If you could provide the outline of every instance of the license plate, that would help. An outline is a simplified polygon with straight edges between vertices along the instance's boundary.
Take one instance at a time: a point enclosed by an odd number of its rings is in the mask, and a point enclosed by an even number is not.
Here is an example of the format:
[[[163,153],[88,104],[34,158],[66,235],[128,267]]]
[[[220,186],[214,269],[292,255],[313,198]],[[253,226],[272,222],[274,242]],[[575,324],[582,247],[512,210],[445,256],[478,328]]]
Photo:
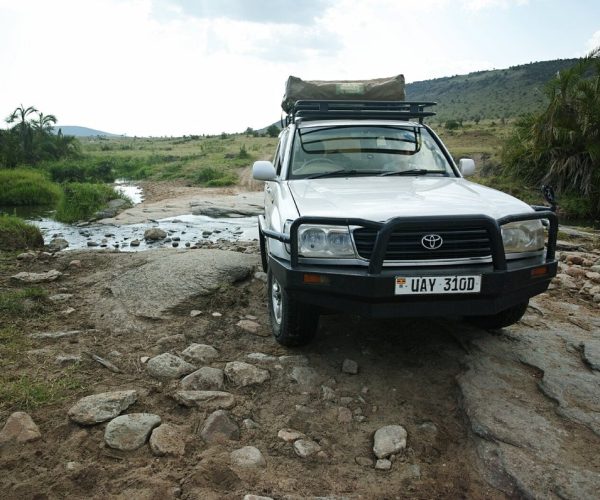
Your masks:
[[[463,276],[437,276],[415,277],[403,277],[399,276],[395,278],[395,295],[414,294],[447,294],[470,293],[476,293],[480,292],[481,286],[481,275],[477,275]]]

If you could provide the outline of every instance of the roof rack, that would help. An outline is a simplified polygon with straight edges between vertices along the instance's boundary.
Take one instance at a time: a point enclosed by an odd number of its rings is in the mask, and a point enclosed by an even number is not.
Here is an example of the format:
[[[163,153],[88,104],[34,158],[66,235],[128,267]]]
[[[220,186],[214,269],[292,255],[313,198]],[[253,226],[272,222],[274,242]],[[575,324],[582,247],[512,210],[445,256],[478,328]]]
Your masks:
[[[434,111],[425,111],[426,107],[435,106],[437,102],[395,101],[372,101],[350,100],[298,100],[294,105],[286,120],[288,124],[293,122],[313,120],[340,119],[377,119],[404,120],[418,118],[419,122],[423,123],[423,118],[436,115]]]

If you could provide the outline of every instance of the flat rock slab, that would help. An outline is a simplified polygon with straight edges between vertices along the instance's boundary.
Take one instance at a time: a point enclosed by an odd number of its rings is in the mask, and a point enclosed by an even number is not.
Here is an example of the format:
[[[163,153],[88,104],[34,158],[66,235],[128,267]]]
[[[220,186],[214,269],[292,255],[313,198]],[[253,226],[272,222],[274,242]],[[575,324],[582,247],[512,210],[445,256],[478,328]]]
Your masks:
[[[147,252],[148,262],[139,267],[129,270],[115,278],[110,286],[113,295],[110,299],[119,301],[124,309],[135,316],[157,319],[164,317],[169,311],[194,298],[215,293],[221,285],[238,281],[250,276],[257,262],[257,256],[237,252],[214,250],[187,250],[174,253],[170,251]]]
[[[195,407],[211,411],[219,409],[229,409],[235,406],[235,398],[231,393],[220,391],[185,390],[179,390],[172,395],[176,401],[181,404],[188,407]]]
[[[232,465],[244,468],[262,468],[266,467],[266,461],[258,448],[251,446],[246,446],[242,448],[235,450],[230,453],[230,458]]]
[[[180,383],[180,388],[183,390],[190,391],[219,390],[223,388],[224,384],[224,373],[221,369],[209,367],[202,367],[183,378]]]
[[[63,274],[57,270],[49,270],[49,271],[42,273],[22,272],[15,275],[11,276],[11,280],[22,283],[34,284],[36,283],[51,282],[57,280]]]
[[[235,385],[243,387],[250,385],[255,385],[263,383],[270,378],[270,374],[268,370],[262,369],[248,363],[235,361],[226,364],[224,371],[228,379]]]
[[[145,444],[150,434],[155,427],[159,426],[161,422],[161,418],[157,415],[145,413],[133,413],[135,414],[122,415],[115,418],[108,423],[106,428],[104,437],[106,444],[112,448],[127,451],[131,451],[139,448]]]
[[[71,338],[86,334],[97,332],[94,328],[89,330],[67,330],[52,332],[41,332],[29,334],[29,337],[36,340],[57,340],[65,338]]]
[[[586,362],[593,370],[600,371],[600,339],[594,339],[582,343],[583,353],[583,357]]]
[[[397,425],[389,425],[381,428],[376,431],[374,437],[374,443],[373,450],[378,459],[386,458],[403,450],[406,446],[407,433],[403,426]]]
[[[10,443],[16,443],[20,444],[34,441],[40,438],[41,434],[38,427],[29,415],[24,412],[15,412],[10,415],[5,424],[0,432],[0,447],[5,444]]]
[[[91,425],[113,419],[130,406],[137,400],[137,393],[134,389],[96,394],[88,396],[81,399],[72,407],[68,410],[68,415],[71,420],[82,425]]]
[[[170,353],[163,353],[148,360],[146,367],[149,374],[151,376],[158,379],[172,379],[179,378],[192,372],[197,368],[195,366],[176,356]]]

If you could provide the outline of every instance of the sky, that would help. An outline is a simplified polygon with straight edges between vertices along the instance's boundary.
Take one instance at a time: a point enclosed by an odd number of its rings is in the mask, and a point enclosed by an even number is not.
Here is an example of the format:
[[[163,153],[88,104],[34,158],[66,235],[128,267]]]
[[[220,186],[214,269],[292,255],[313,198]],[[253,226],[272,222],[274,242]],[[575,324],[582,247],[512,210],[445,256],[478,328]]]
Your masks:
[[[59,125],[77,125],[130,136],[174,136],[244,131],[248,126],[258,130],[279,119],[285,82],[289,74],[306,79],[366,79],[392,76],[402,73],[409,82],[553,59],[581,57],[600,44],[600,0],[587,0],[287,0],[0,0],[0,118],[6,117],[18,106],[34,106],[41,112],[57,116]]]

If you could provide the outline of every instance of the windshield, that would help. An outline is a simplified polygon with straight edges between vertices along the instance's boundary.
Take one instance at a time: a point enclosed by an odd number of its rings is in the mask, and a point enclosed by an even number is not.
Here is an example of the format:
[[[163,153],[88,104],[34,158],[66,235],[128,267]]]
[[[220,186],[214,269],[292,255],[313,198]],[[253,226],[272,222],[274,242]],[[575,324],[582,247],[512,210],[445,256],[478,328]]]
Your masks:
[[[454,175],[451,167],[443,153],[427,129],[417,126],[342,125],[336,126],[308,127],[296,130],[290,169],[287,178],[313,178],[333,176],[406,175]]]

